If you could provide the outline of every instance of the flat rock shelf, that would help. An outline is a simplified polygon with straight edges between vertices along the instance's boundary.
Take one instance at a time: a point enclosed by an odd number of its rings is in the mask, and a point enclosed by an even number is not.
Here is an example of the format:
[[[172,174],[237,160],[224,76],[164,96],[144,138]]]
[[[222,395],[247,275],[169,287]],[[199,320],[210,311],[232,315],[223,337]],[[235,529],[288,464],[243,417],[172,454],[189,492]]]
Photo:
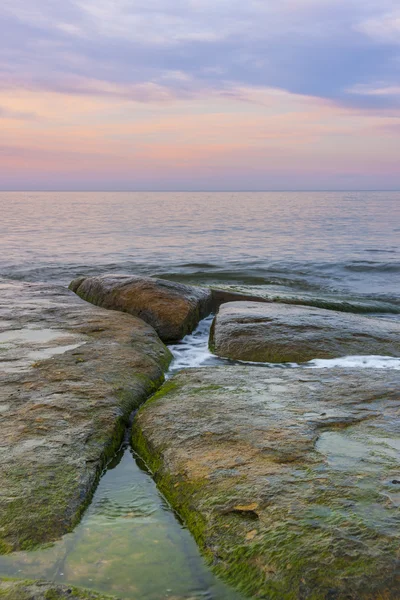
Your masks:
[[[321,308],[274,303],[246,302],[242,301],[223,304],[215,318],[211,333],[211,347],[216,354],[223,357],[250,362],[292,363],[304,363],[313,359],[328,359],[352,355],[379,355],[400,357],[400,323],[384,319],[345,313]]]
[[[131,412],[162,384],[171,355],[151,327],[139,319],[93,307],[65,289],[32,284],[9,283],[0,285],[0,350],[1,354],[0,419],[1,432],[0,449],[0,553],[27,549],[55,540],[68,531],[77,523],[91,495],[103,468],[120,446]]]
[[[133,445],[149,464],[160,488],[186,522],[215,571],[245,594],[257,598],[279,599],[396,600],[400,597],[400,567],[398,551],[400,539],[400,372],[350,369],[264,369],[248,366],[224,366],[189,370],[177,374],[140,410],[133,429]]]
[[[203,599],[240,600],[240,596],[213,576],[200,554],[196,543],[160,493],[145,466],[131,450],[126,440],[131,412],[161,385],[172,356],[151,326],[133,316],[94,307],[62,287],[2,281],[0,287],[0,456],[0,598],[7,600],[49,600],[67,598],[93,600],[116,598],[127,600],[198,600]]]
[[[230,292],[192,287],[144,277],[107,276],[74,280],[72,290],[105,308],[95,307],[62,287],[0,281],[0,597],[6,600],[99,599],[114,597],[130,600],[238,600],[249,597],[273,600],[396,600],[400,597],[400,418],[399,324],[309,307],[255,302]],[[221,357],[211,354],[207,344],[212,317],[209,312],[219,310],[211,331],[211,346]],[[245,365],[234,360],[257,361],[258,365]],[[215,578],[206,562],[228,585]],[[159,338],[175,344],[168,349]]]

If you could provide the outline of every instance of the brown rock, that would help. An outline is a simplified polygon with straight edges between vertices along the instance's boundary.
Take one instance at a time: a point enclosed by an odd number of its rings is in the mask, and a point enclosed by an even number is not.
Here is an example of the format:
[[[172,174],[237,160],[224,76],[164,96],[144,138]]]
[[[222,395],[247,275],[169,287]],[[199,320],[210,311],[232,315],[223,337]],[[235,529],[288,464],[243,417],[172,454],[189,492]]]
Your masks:
[[[256,302],[233,302],[222,305],[213,323],[210,346],[217,355],[233,359],[255,362],[306,362],[316,358],[333,358],[348,355],[377,355],[400,356],[400,323],[391,320],[355,315],[312,307],[290,305],[275,303],[268,304]]]
[[[400,472],[400,371],[364,369],[288,369],[241,366],[187,370],[174,377],[140,410],[133,429],[133,444],[149,465],[160,488],[185,521],[215,571],[247,596],[258,598],[301,600],[308,598],[327,600],[398,600],[400,596],[400,564],[399,560],[400,528],[399,515],[400,495],[397,484]]]
[[[171,355],[150,326],[137,318],[91,306],[66,289],[33,284],[5,283],[0,286],[0,554],[20,549],[29,549],[40,543],[53,541],[71,529],[77,522],[90,497],[104,464],[119,448],[130,414],[163,382],[163,371],[167,368]]]
[[[195,329],[199,321],[210,313],[212,309],[211,290],[149,277],[125,275],[104,275],[99,277],[79,278],[71,282],[70,289],[84,300],[105,308],[125,312],[139,317],[152,326],[164,342],[177,341]]]

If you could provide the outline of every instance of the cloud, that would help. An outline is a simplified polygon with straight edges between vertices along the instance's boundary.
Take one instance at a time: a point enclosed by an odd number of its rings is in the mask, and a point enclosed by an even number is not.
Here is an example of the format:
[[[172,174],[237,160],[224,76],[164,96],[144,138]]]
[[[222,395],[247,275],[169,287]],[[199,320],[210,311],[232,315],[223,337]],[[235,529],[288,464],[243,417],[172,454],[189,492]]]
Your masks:
[[[374,86],[364,85],[355,86],[349,90],[350,93],[355,94],[370,96],[383,96],[387,97],[394,96],[400,98],[400,85],[386,86],[383,84]]]
[[[396,93],[362,94],[359,90],[383,81],[382,90],[395,88],[400,77],[399,14],[392,0],[341,0],[281,0],[278,4],[257,0],[174,0],[46,0],[36,3],[26,0],[3,0],[0,6],[0,79],[3,87],[27,87],[59,92],[105,96],[113,95],[143,102],[164,102],[171,98],[187,98],[209,91],[226,94],[244,86],[282,89],[294,94],[312,96],[363,109],[394,107],[400,105]]]
[[[0,119],[23,120],[21,121],[30,120],[36,120],[39,118],[36,113],[23,111],[14,110],[4,107],[0,106]]]
[[[374,40],[386,44],[400,45],[400,10],[398,9],[391,12],[382,14],[366,20],[360,23],[357,27],[358,30],[366,34]]]

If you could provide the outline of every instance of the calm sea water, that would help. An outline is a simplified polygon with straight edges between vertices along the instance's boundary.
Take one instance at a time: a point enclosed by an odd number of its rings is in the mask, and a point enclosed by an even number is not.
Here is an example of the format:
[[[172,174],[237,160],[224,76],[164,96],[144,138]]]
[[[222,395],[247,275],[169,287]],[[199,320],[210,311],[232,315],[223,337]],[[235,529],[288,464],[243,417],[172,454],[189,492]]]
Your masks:
[[[66,284],[76,275],[115,272],[145,273],[197,283],[249,286],[275,294],[329,296],[384,302],[400,309],[400,192],[149,193],[4,193],[0,194],[0,277],[38,281],[51,281]]]

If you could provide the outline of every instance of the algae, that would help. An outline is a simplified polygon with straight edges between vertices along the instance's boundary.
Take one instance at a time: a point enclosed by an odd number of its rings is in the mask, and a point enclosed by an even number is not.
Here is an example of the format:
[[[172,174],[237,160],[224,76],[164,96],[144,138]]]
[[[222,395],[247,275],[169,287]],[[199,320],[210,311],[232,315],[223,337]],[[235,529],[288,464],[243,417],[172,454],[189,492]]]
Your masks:
[[[149,466],[160,489],[191,531],[212,570],[245,595],[274,600],[362,600],[397,600],[400,594],[399,515],[386,490],[400,465],[393,458],[383,427],[390,428],[399,408],[396,389],[390,386],[387,376],[344,372],[325,374],[325,389],[312,373],[287,371],[263,372],[256,368],[221,367],[217,369],[199,369],[176,376],[165,390],[139,411],[133,427],[133,445]],[[363,440],[364,447],[371,449],[360,457],[356,452],[345,462],[326,459],[321,452],[326,446],[318,445],[320,427],[326,433],[338,431],[348,439]],[[347,418],[324,418],[331,406],[329,402],[346,403]],[[262,406],[262,384],[269,377],[272,381],[267,414]],[[262,448],[269,436],[260,433],[266,425],[277,436],[279,423],[280,443]],[[287,385],[277,386],[278,379],[293,381],[298,377],[300,381],[297,396],[292,397]],[[325,401],[323,408],[315,395],[305,396],[307,380]],[[320,420],[301,419],[302,414],[321,414]],[[280,398],[278,413],[274,414],[274,395]],[[337,450],[329,446],[330,454],[340,452],[343,442]],[[297,435],[295,431],[293,418],[298,420]],[[376,436],[376,428],[382,431],[380,440]],[[253,413],[254,427],[247,418]],[[349,418],[349,405],[355,417]],[[264,425],[260,419],[270,415]],[[249,447],[250,435],[256,436]],[[386,445],[390,450],[377,452]],[[380,384],[386,390],[378,394]],[[225,418],[225,427],[218,425]],[[344,390],[351,391],[348,398]]]
[[[77,600],[118,600],[113,596],[105,595],[96,592],[75,587],[76,586],[63,586],[43,581],[17,580],[2,578],[0,580],[0,600],[60,600],[64,599]]]

